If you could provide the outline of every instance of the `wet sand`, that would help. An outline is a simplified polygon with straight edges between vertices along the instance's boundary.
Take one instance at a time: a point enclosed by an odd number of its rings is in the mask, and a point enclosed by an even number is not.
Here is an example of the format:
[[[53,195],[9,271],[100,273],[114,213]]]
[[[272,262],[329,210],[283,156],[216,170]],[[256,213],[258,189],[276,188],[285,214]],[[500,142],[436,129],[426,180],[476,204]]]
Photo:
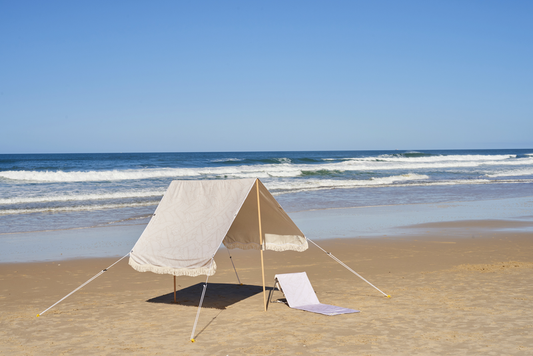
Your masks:
[[[259,251],[231,250],[243,286],[239,286],[226,250],[221,248],[216,257],[219,271],[211,278],[195,335],[196,343],[189,342],[204,278],[178,277],[177,303],[173,303],[173,276],[134,272],[124,259],[96,280],[40,317],[35,316],[116,260],[112,258],[0,265],[0,355],[109,355],[124,354],[147,355],[276,355],[340,354],[355,355],[446,355],[450,354],[481,355],[531,355],[533,349],[533,235],[519,230],[523,222],[476,220],[416,225],[395,236],[315,240],[322,246],[393,298],[388,299],[313,246],[303,253],[266,251],[265,258],[267,288],[272,287],[274,274],[306,271],[321,302],[359,310],[356,314],[327,316],[291,309],[283,303],[272,303],[264,313]],[[280,292],[275,292],[274,299],[283,298]]]

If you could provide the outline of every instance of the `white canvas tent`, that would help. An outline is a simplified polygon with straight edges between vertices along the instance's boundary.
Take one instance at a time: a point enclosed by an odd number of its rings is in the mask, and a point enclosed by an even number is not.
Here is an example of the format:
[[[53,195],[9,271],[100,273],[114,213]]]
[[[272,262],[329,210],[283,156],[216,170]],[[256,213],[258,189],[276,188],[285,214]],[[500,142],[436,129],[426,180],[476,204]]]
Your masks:
[[[215,254],[222,244],[229,248],[253,249],[260,250],[263,282],[264,307],[266,311],[266,300],[263,255],[263,250],[286,251],[305,251],[308,247],[308,241],[384,295],[390,297],[334,256],[306,237],[289,217],[259,179],[241,179],[233,180],[172,181],[146,228],[130,252],[94,276],[54,304],[36,316],[40,316],[101,275],[129,255],[129,263],[136,271],[173,275],[176,288],[176,276],[193,276],[204,275],[208,277],[216,272]],[[192,342],[207,284],[206,280],[191,337]]]
[[[129,264],[136,270],[142,272],[148,271],[160,274],[169,274],[174,276],[174,290],[176,294],[176,276],[192,276],[205,275],[209,277],[217,271],[214,256],[222,243],[229,249],[235,248],[260,250],[263,282],[264,306],[266,311],[266,298],[263,257],[263,250],[286,251],[305,251],[309,247],[305,236],[289,217],[259,179],[237,179],[230,180],[172,181],[157,208],[151,220],[130,252],[42,312],[38,316],[43,314],[98,277],[129,255]],[[198,309],[200,309],[207,284],[207,279]]]
[[[286,251],[304,251],[309,247],[305,236],[289,217],[270,193],[258,179],[237,179],[231,180],[173,181],[164,195],[151,220],[130,253],[129,264],[136,270],[142,272],[148,271],[163,274],[194,276],[203,275],[211,276],[216,272],[216,265],[213,258],[222,243],[228,248]]]

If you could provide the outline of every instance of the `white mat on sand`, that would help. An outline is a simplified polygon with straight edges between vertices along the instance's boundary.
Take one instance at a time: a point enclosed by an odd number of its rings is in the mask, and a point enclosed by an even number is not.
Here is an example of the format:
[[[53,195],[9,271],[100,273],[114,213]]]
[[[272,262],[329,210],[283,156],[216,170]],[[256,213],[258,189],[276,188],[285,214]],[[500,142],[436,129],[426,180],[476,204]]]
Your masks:
[[[290,307],[293,308],[326,315],[334,315],[360,312],[357,310],[349,309],[320,303],[305,272],[299,273],[279,274],[274,277],[278,283],[281,290],[284,294]]]

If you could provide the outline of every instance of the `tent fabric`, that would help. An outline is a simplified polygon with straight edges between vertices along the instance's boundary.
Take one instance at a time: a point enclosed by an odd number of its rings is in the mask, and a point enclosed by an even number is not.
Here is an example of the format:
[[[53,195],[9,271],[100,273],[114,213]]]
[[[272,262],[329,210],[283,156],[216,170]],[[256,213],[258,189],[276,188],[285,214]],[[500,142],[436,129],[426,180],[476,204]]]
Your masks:
[[[275,199],[258,179],[259,188],[261,217],[261,223],[263,234],[264,250],[284,251],[291,250],[303,252],[309,247],[304,235],[285,212]],[[260,250],[258,213],[257,208],[257,194],[255,188],[247,196],[224,240],[224,245],[228,248],[253,249]],[[252,186],[256,180],[252,179]]]
[[[320,303],[307,276],[306,272],[301,272],[299,273],[277,274],[275,278],[286,298],[287,302],[291,308],[327,315],[335,315],[359,312],[360,311],[351,309],[330,305]]]
[[[303,251],[309,248],[305,236],[288,216],[270,193],[258,179],[238,179],[234,180],[181,180],[172,181],[149,223],[130,253],[129,264],[136,270],[142,272],[148,271],[161,274],[196,276],[201,275],[212,275],[217,271],[213,257],[222,243],[228,248],[261,249],[259,229],[256,182],[259,188],[263,249],[278,251]]]

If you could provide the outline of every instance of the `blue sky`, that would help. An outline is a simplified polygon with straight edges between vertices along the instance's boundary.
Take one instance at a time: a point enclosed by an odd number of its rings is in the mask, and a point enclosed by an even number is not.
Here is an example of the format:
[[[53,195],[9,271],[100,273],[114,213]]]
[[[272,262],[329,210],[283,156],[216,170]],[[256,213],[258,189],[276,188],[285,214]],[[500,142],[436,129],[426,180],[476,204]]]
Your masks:
[[[0,1],[0,153],[107,152],[143,152],[406,149],[533,148],[533,1],[114,1]]]

